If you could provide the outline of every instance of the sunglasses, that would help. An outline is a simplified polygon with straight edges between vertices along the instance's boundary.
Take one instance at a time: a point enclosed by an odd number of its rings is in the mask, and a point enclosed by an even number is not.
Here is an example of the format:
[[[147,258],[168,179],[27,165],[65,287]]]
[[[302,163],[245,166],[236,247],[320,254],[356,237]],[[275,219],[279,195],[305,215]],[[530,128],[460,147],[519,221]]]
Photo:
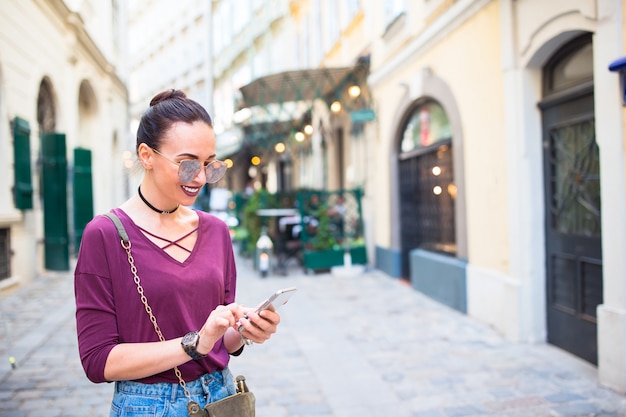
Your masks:
[[[197,160],[184,160],[177,162],[170,159],[152,147],[151,149],[156,153],[170,162],[179,166],[178,175],[181,182],[186,183],[192,182],[195,177],[199,174],[203,167],[206,169],[206,183],[216,183],[222,178],[223,178],[227,170],[227,166],[225,162],[219,160],[215,160],[208,162],[204,162]]]

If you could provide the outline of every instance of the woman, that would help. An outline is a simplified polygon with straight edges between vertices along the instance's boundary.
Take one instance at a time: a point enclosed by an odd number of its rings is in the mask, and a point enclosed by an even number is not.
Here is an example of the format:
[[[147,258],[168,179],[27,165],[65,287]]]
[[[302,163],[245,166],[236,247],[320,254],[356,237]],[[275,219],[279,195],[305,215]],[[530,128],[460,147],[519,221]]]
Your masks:
[[[149,309],[142,301],[125,252],[111,219],[97,215],[85,228],[75,272],[76,318],[80,357],[87,376],[93,382],[116,382],[110,416],[129,416],[140,411],[147,415],[186,416],[188,401],[193,400],[201,406],[235,393],[233,379],[228,369],[229,356],[242,353],[244,344],[265,342],[275,332],[280,319],[277,313],[267,310],[257,315],[251,310],[235,303],[236,271],[229,231],[224,222],[209,214],[186,207],[192,205],[205,183],[218,181],[226,171],[225,163],[216,160],[215,139],[211,118],[203,107],[176,89],[155,95],[141,119],[137,134],[137,155],[145,173],[137,194],[112,211],[121,221],[129,236],[132,254]],[[160,341],[148,312],[150,308],[165,340]]]

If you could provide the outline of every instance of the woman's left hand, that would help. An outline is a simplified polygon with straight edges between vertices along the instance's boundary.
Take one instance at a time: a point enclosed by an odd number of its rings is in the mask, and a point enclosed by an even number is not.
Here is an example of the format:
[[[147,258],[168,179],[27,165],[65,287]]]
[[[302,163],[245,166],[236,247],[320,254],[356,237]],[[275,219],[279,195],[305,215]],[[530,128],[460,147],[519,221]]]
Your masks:
[[[280,322],[280,315],[274,311],[269,309],[264,310],[257,314],[253,309],[247,312],[247,319],[244,317],[240,319],[240,325],[245,329],[241,332],[242,336],[256,343],[263,343],[271,337],[271,335],[275,333]]]

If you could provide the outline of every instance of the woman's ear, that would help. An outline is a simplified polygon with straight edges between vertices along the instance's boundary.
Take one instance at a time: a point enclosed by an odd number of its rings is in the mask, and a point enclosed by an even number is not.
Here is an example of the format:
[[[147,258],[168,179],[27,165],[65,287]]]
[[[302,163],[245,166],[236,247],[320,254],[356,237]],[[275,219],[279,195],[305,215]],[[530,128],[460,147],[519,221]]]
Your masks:
[[[137,149],[138,159],[144,168],[144,169],[148,170],[152,168],[152,158],[153,154],[152,150],[149,146],[142,142]]]

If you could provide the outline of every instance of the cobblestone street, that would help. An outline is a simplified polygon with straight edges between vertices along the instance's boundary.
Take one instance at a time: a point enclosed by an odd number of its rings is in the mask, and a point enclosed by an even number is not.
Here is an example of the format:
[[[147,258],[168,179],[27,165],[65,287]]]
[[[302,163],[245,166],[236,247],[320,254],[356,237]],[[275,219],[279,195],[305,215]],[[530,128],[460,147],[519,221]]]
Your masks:
[[[231,361],[233,374],[244,374],[257,398],[257,417],[450,417],[473,416],[524,417],[596,416],[611,417],[626,416],[626,397],[598,386],[596,368],[550,345],[515,344],[504,340],[487,326],[431,300],[404,283],[372,269],[356,277],[342,278],[327,274],[307,275],[296,269],[287,277],[271,276],[262,280],[251,268],[251,260],[239,259],[239,302],[253,306],[279,288],[297,285],[298,291],[282,310],[282,322],[276,335],[267,344],[248,347],[242,356]],[[0,338],[0,416],[7,417],[107,416],[113,384],[92,384],[85,377],[78,359],[74,322],[73,279],[70,273],[45,275],[29,285],[2,296]],[[12,355],[17,361],[13,370],[8,361]]]

